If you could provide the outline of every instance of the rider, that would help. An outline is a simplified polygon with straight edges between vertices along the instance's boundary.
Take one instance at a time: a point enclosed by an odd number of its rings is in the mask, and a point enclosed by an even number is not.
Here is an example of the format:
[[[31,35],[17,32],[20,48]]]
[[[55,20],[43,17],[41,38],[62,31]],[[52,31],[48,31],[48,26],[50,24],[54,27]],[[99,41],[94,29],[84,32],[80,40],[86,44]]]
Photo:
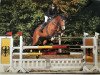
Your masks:
[[[57,11],[57,7],[53,4],[50,6],[49,7],[49,8],[47,12],[43,11],[45,12],[44,18],[45,18],[44,22],[41,26],[41,32],[47,23],[49,18],[50,20],[52,16],[56,15]]]

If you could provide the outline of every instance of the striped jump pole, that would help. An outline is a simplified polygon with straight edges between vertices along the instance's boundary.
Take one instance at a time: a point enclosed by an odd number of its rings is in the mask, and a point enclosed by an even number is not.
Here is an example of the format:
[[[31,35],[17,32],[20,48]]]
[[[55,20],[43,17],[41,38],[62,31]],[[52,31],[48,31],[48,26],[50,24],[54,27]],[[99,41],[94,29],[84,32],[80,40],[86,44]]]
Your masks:
[[[59,49],[59,48],[61,49],[64,48],[62,49],[67,48],[69,47],[66,45],[55,45],[51,46],[23,46],[23,49]]]

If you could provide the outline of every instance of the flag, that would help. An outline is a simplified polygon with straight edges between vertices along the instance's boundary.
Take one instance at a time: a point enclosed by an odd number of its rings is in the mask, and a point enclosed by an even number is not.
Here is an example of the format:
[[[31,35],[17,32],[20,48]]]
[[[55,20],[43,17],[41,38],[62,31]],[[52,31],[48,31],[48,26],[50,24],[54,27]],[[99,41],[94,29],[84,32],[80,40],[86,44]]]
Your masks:
[[[22,36],[22,32],[17,32],[18,36]]]
[[[12,32],[7,32],[6,35],[8,36],[12,36]]]

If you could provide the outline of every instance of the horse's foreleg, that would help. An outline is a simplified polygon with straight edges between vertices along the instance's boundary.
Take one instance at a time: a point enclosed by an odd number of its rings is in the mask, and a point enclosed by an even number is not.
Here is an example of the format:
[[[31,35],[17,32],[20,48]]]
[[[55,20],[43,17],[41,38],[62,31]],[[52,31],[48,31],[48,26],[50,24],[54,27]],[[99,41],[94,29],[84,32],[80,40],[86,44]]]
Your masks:
[[[48,40],[44,40],[43,43],[43,45],[46,45],[47,41]]]

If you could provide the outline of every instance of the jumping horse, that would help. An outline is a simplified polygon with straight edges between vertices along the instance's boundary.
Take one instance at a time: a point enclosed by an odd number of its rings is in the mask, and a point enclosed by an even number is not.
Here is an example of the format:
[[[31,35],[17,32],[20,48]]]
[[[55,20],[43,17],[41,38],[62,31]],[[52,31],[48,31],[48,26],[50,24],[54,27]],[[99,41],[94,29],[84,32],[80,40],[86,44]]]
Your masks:
[[[41,27],[41,25],[38,26],[35,30],[33,34],[33,45],[36,45],[38,42],[40,37],[46,38],[49,37],[53,38],[55,34],[59,33],[58,32],[62,33],[62,32],[65,28],[65,21],[63,17],[59,15],[57,16],[56,16],[44,27],[43,32],[40,31]],[[43,45],[46,44],[46,40],[44,40],[43,43]]]

